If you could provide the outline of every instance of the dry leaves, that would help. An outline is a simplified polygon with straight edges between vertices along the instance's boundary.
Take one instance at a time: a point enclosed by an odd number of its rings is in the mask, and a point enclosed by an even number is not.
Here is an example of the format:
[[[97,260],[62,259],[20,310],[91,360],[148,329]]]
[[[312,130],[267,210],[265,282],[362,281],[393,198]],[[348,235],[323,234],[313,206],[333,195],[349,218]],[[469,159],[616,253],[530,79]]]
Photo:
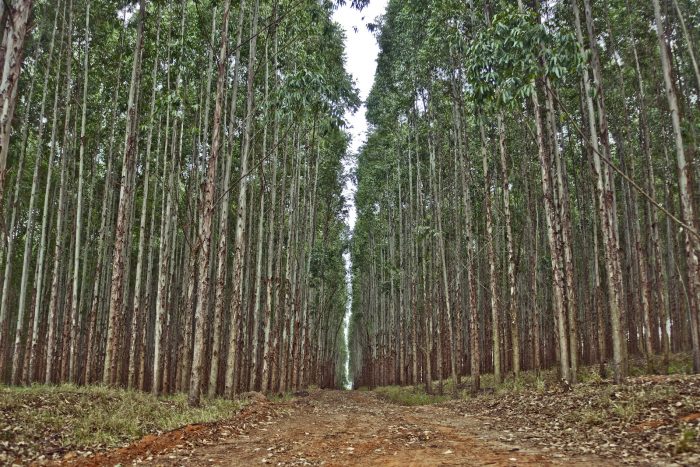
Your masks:
[[[546,391],[527,390],[480,397],[464,401],[450,402],[443,404],[467,416],[478,416],[491,430],[498,431],[502,442],[521,442],[537,446],[544,450],[558,451],[572,454],[595,455],[626,463],[650,462],[655,463],[700,464],[700,377],[688,375],[650,376],[629,378],[626,384],[618,386],[607,383],[579,384],[571,391],[564,391],[559,388]]]

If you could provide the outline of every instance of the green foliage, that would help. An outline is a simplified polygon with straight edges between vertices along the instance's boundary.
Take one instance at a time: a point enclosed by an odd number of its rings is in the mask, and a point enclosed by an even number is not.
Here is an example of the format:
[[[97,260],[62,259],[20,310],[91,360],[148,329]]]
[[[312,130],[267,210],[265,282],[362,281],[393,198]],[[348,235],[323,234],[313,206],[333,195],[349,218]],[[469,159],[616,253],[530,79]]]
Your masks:
[[[499,9],[489,26],[479,28],[467,47],[465,69],[467,84],[471,98],[479,107],[491,104],[497,108],[512,106],[531,96],[535,89],[535,80],[545,76],[553,81],[562,81],[567,74],[573,73],[583,64],[583,58],[578,50],[575,37],[572,32],[558,29],[552,24],[541,22],[538,14],[531,10],[520,12],[512,2]]]

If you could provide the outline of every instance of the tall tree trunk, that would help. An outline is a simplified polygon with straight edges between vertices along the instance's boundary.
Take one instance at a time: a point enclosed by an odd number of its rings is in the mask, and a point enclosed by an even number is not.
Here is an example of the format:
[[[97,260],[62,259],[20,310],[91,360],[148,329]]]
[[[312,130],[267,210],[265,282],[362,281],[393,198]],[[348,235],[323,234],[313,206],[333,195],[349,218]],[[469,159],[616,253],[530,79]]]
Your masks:
[[[669,321],[669,297],[668,282],[660,248],[658,211],[651,203],[647,203],[646,211],[647,215],[647,222],[650,232],[655,269],[650,273],[654,276],[655,291],[660,308],[659,313],[661,324],[660,329],[661,335],[664,373],[668,370],[668,365],[670,349],[667,325]],[[649,195],[656,200],[656,188],[655,184],[651,145],[651,135],[649,129],[644,86],[636,43],[632,42],[639,95],[640,119],[640,136],[642,149],[645,155],[646,177],[647,183],[646,187]]]
[[[26,301],[33,242],[35,215],[35,208],[38,192],[43,144],[44,139],[46,103],[49,92],[49,81],[52,71],[56,74],[56,83],[60,82],[60,56],[56,70],[52,70],[55,41],[60,7],[60,2],[56,7],[51,38],[46,61],[42,95],[39,114],[39,127],[36,135],[37,140],[35,161],[29,205],[22,266],[22,272],[18,302],[18,324],[22,323],[27,306]],[[21,327],[18,325],[15,340],[13,359],[11,384],[15,385],[19,384],[19,358],[21,339]],[[30,313],[30,321],[33,327],[38,324],[39,316],[35,313]],[[55,108],[58,101],[58,87],[55,93]],[[32,373],[27,371],[28,379],[32,379]],[[48,166],[52,165],[53,160],[49,159]],[[27,341],[33,341],[27,336]],[[34,357],[30,355],[30,361]]]
[[[559,344],[560,375],[563,380],[570,381],[570,373],[566,326],[566,319],[564,297],[565,291],[565,280],[563,276],[562,263],[556,229],[554,196],[552,185],[552,164],[545,143],[544,126],[537,92],[533,92],[532,100],[533,110],[535,119],[539,161],[541,172],[541,180],[544,197],[545,215],[547,226],[547,236],[550,248],[551,264],[553,276],[553,287],[554,313]]]
[[[626,375],[626,364],[624,355],[622,330],[621,303],[622,289],[620,271],[620,260],[618,254],[613,208],[613,196],[606,167],[601,164],[601,154],[609,160],[609,145],[607,131],[607,121],[603,110],[601,80],[600,76],[596,40],[594,36],[589,0],[583,0],[586,8],[586,23],[588,27],[589,45],[592,55],[593,80],[598,94],[598,120],[601,130],[600,137],[603,143],[601,152],[593,102],[593,94],[587,69],[584,73],[583,79],[589,130],[590,134],[589,143],[592,148],[593,163],[592,165],[597,188],[598,212],[601,226],[605,257],[605,266],[607,277],[608,297],[613,340],[613,368],[615,380],[618,384],[623,381]],[[581,30],[580,14],[577,2],[572,1],[579,47],[584,50],[583,34]]]
[[[4,23],[1,47],[0,65],[2,65],[0,80],[0,207],[4,204],[3,198],[5,186],[6,167],[11,135],[11,129],[19,83],[19,79],[22,66],[25,39],[30,13],[32,8],[33,0],[14,0],[11,6],[7,5],[7,17]],[[0,217],[0,226],[4,226],[4,219]]]
[[[479,124],[483,169],[485,184],[484,195],[486,226],[486,238],[489,268],[489,289],[491,316],[492,334],[492,354],[493,368],[495,384],[500,384],[502,380],[501,366],[500,337],[500,312],[498,302],[498,294],[496,272],[496,261],[494,248],[493,229],[492,198],[492,184],[489,169],[489,163],[487,142],[483,121]]]
[[[134,176],[138,130],[138,91],[140,84],[144,29],[146,10],[146,0],[140,0],[139,7],[139,21],[133,55],[131,82],[129,93],[120,192],[117,214],[109,310],[107,337],[107,344],[102,382],[106,385],[115,383],[118,377],[117,370],[119,346],[118,333],[124,323],[124,317],[121,312],[124,299],[124,288],[128,272],[126,268],[127,254],[126,246],[131,227],[128,217],[133,201],[134,191],[131,182]]]
[[[265,392],[270,389],[269,382],[273,347],[270,336],[272,329],[272,316],[273,312],[277,318],[279,307],[273,311],[273,289],[275,280],[273,269],[273,261],[275,237],[275,229],[277,201],[276,197],[277,193],[278,155],[279,135],[279,121],[277,109],[275,107],[273,117],[273,145],[270,163],[272,170],[270,208],[268,212],[268,234],[266,264],[264,324],[263,353],[261,380],[261,391]],[[278,77],[277,73],[278,65],[277,59],[278,45],[276,33],[273,37],[274,54],[273,73],[273,89],[277,90]],[[269,73],[269,62],[266,62],[266,95],[269,95],[268,85]],[[277,17],[277,9],[273,14]]]
[[[203,208],[198,242],[201,242],[199,253],[200,277],[197,290],[198,298],[195,315],[195,327],[193,360],[190,385],[188,397],[188,403],[192,406],[200,405],[201,383],[203,376],[203,360],[205,351],[204,322],[206,310],[207,298],[209,294],[210,280],[209,267],[211,243],[211,230],[215,209],[214,198],[219,150],[221,143],[221,124],[224,101],[227,64],[228,31],[230,0],[225,0],[223,10],[221,46],[217,68],[217,83],[213,124],[211,153],[209,157],[206,176],[203,186]]]
[[[86,7],[84,64],[83,77],[83,90],[81,124],[79,148],[79,158],[77,203],[75,225],[75,246],[73,261],[73,276],[71,298],[71,314],[69,379],[73,384],[78,382],[77,360],[79,349],[79,336],[78,331],[80,310],[79,305],[79,288],[80,258],[83,251],[81,237],[82,232],[83,204],[84,166],[86,131],[88,83],[89,55],[89,38],[90,24],[90,1],[88,0]]]
[[[251,144],[254,106],[254,92],[253,88],[256,64],[256,49],[258,33],[259,0],[255,0],[252,22],[248,68],[247,91],[247,107],[244,134],[244,139],[241,153],[240,166],[241,177],[239,183],[236,223],[234,239],[234,254],[232,270],[232,299],[229,344],[225,383],[225,396],[232,397],[235,391],[234,384],[235,367],[237,358],[238,333],[242,311],[243,250],[246,238],[245,223],[247,212],[247,187],[248,158]]]
[[[508,173],[505,138],[506,140],[505,128],[502,114],[498,114],[499,149],[501,174],[501,179],[503,194],[504,218],[506,230],[507,265],[508,269],[508,294],[509,298],[508,305],[512,347],[512,364],[514,376],[518,377],[520,370],[520,340],[518,323],[515,266],[511,213],[510,189],[511,189]]]
[[[137,356],[145,360],[145,355],[139,353],[139,347],[137,343],[142,339],[141,334],[146,334],[145,321],[145,310],[149,304],[142,299],[143,282],[142,277],[146,251],[146,240],[148,233],[146,229],[150,182],[150,164],[155,114],[158,62],[159,64],[160,24],[160,14],[157,19],[157,24],[154,62],[151,75],[152,79],[152,85],[147,142],[144,165],[142,205],[140,214],[139,237],[132,309],[131,333],[129,349],[128,388],[134,388],[137,384]],[[160,141],[160,124],[158,129]],[[149,288],[149,282],[144,285]],[[152,237],[148,236],[150,243]],[[154,229],[150,229],[151,235]]]
[[[50,151],[47,163],[47,169],[42,216],[41,234],[35,269],[35,276],[33,288],[34,304],[34,318],[32,332],[28,376],[30,383],[37,377],[37,371],[39,348],[39,337],[43,291],[44,273],[47,266],[45,259],[48,241],[48,226],[51,215],[49,208],[51,197],[51,189],[52,171],[56,149],[56,145],[58,113],[58,107],[60,92],[59,88],[62,65],[62,55],[59,51],[56,73],[56,78],[54,90],[54,96],[51,137],[49,146]],[[64,3],[63,10],[65,14],[66,4]]]
[[[10,200],[10,220],[6,244],[1,246],[3,251],[6,255],[5,270],[3,279],[2,294],[0,298],[0,371],[0,380],[4,380],[6,365],[11,360],[7,353],[11,330],[8,325],[8,312],[10,292],[9,288],[12,281],[13,250],[17,239],[14,233],[17,226],[18,212],[20,210],[19,195],[26,160],[30,109],[32,102],[36,73],[31,80],[22,127],[22,139],[20,147],[19,163],[14,186],[13,195]],[[24,316],[18,316],[16,329],[21,330]],[[25,232],[25,245],[29,236],[29,232]],[[3,230],[7,226],[0,226]]]
[[[59,192],[53,267],[49,307],[45,373],[43,381],[47,384],[53,383],[53,376],[56,341],[56,322],[58,314],[59,288],[59,283],[61,268],[61,261],[63,254],[63,248],[65,207],[66,173],[67,160],[69,152],[68,143],[68,137],[72,104],[72,50],[71,46],[72,38],[72,12],[73,6],[71,0],[68,6],[67,44],[66,89],[65,100],[66,104],[63,141],[61,149],[61,173],[59,185]]]
[[[430,176],[432,192],[435,203],[435,210],[438,233],[437,239],[441,268],[441,274],[448,331],[448,336],[450,347],[450,368],[454,391],[455,395],[458,394],[460,381],[457,369],[455,342],[455,337],[452,312],[450,296],[450,286],[448,278],[448,268],[446,256],[444,235],[442,223],[441,202],[441,195],[437,185],[436,174],[436,149],[431,135],[429,144],[430,148]],[[439,366],[442,367],[442,361],[439,361]]]
[[[211,398],[218,393],[220,358],[223,330],[224,297],[226,285],[226,280],[228,249],[228,224],[230,208],[230,181],[232,168],[234,127],[236,120],[236,110],[240,65],[240,57],[245,14],[245,2],[241,0],[238,15],[238,20],[232,94],[229,113],[229,139],[228,150],[230,154],[226,159],[220,200],[219,225],[218,229],[219,237],[217,248],[216,282],[214,289],[214,320],[212,325],[213,335],[211,361],[209,379],[208,396]]]
[[[678,172],[678,184],[683,221],[694,230],[694,233],[685,228],[685,246],[688,268],[690,303],[690,310],[691,338],[693,349],[693,368],[694,374],[700,372],[700,337],[698,327],[698,308],[700,304],[700,241],[696,224],[693,201],[693,186],[690,182],[692,169],[686,158],[681,122],[680,110],[672,75],[672,67],[670,54],[664,29],[664,24],[659,0],[652,0],[655,16],[657,36],[659,44],[664,81],[671,118],[676,152],[676,160]]]

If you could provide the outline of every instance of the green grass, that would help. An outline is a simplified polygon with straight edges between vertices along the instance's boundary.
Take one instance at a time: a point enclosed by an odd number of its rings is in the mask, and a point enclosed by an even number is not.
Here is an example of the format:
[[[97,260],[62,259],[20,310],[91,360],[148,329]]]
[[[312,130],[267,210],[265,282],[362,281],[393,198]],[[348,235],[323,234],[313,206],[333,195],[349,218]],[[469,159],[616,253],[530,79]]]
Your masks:
[[[556,366],[551,368],[542,370],[538,374],[533,371],[522,371],[517,379],[512,374],[504,375],[502,383],[496,384],[493,373],[481,374],[481,388],[486,390],[486,395],[497,395],[507,393],[516,393],[531,390],[542,392],[559,385],[559,378]],[[692,369],[691,355],[687,353],[670,354],[668,368],[668,374],[690,374]],[[585,385],[600,385],[607,382],[600,376],[598,365],[578,367],[578,382]],[[629,360],[629,377],[649,375],[646,359],[637,357]],[[461,393],[464,398],[469,397],[470,379],[468,375],[462,378]],[[654,356],[654,368],[658,370],[662,367],[662,360],[660,356]],[[446,394],[451,393],[452,383],[449,379],[444,381]],[[607,372],[607,378],[612,378],[612,370],[608,365]]]
[[[481,391],[478,397],[496,397],[500,395],[511,393],[519,393],[527,391],[536,391],[542,393],[557,383],[557,375],[555,369],[542,370],[538,373],[534,371],[522,371],[517,378],[511,374],[503,375],[501,383],[496,383],[493,373],[480,374],[480,385]],[[463,398],[468,398],[472,397],[471,390],[471,378],[467,375],[462,377],[459,394]],[[451,379],[445,380],[445,394],[452,394],[453,385]]]
[[[524,371],[516,378],[511,374],[503,376],[503,380],[496,385],[493,373],[485,373],[480,376],[480,380],[482,392],[477,396],[482,397],[497,397],[501,395],[531,391],[543,393],[560,385],[557,367],[539,371]],[[374,391],[383,398],[401,405],[425,405],[445,401],[455,394],[453,381],[450,378],[443,380],[443,396],[426,394],[424,386],[390,386],[374,388]],[[598,365],[579,367],[578,380],[583,386],[574,384],[573,389],[591,386],[599,386],[607,382],[600,376]],[[671,354],[669,361],[669,374],[688,374],[693,365],[688,353]],[[646,359],[638,357],[629,361],[630,376],[647,375]],[[629,419],[638,411],[633,407],[626,404],[619,406],[607,414],[623,419]],[[466,375],[461,378],[461,382],[457,393],[459,398],[465,399],[472,397],[470,390],[470,377]],[[648,402],[648,398],[669,396],[662,393],[658,395],[653,393],[640,396],[639,402],[643,405]],[[599,417],[582,414],[585,419],[590,419],[594,424],[599,421]],[[611,389],[602,389],[600,393],[603,398],[609,398]],[[612,370],[608,367],[608,378],[612,377]],[[437,388],[437,383],[433,381],[433,393]],[[359,391],[368,391],[367,387],[359,387]],[[661,364],[661,357],[654,357],[658,360],[657,365]]]
[[[651,368],[645,358],[639,357],[631,359],[629,363],[629,376],[639,376],[646,375],[650,373],[661,373],[664,367],[662,355],[653,355],[651,358]],[[667,371],[668,375],[679,374],[692,374],[692,359],[690,353],[676,353],[669,355],[669,359]]]
[[[288,402],[294,399],[294,395],[290,392],[286,392],[284,393],[280,393],[268,395],[267,397],[269,401],[276,403],[284,402]]]
[[[385,386],[376,388],[375,387],[374,392],[383,398],[395,404],[407,406],[413,406],[428,405],[443,402],[450,398],[446,395],[435,395],[427,394],[423,386],[418,386],[414,387],[410,386]]]
[[[571,422],[575,422],[580,421],[582,424],[590,426],[596,426],[603,425],[607,419],[604,411],[598,409],[590,408],[583,408],[568,417]]]
[[[677,454],[689,452],[696,452],[699,446],[698,437],[700,436],[700,432],[693,428],[688,428],[682,431],[679,441],[675,444],[675,451]]]
[[[99,386],[78,387],[71,385],[50,386],[36,385],[28,387],[0,387],[0,438],[11,443],[40,443],[50,438],[55,447],[91,449],[97,447],[115,447],[135,440],[147,434],[171,430],[188,424],[214,421],[231,417],[242,405],[240,401],[217,399],[206,401],[201,407],[192,408],[187,405],[186,395],[182,394],[164,397],[155,397],[147,393]]]

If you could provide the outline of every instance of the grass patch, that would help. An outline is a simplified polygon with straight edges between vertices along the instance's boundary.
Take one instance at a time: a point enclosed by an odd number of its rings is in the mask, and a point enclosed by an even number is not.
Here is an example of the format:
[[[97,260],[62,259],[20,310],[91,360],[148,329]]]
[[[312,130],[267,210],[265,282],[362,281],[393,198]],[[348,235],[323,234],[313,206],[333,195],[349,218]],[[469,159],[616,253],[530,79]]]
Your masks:
[[[98,386],[82,386],[64,385],[56,386],[35,385],[28,387],[0,387],[0,438],[11,446],[18,447],[19,452],[5,452],[9,456],[29,459],[41,454],[71,450],[91,451],[120,446],[138,439],[147,434],[168,431],[188,424],[209,422],[231,417],[242,405],[241,401],[218,399],[205,401],[201,407],[195,408],[188,407],[185,393],[163,397],[155,397],[144,392]]]
[[[517,378],[510,374],[503,374],[501,383],[496,384],[493,373],[485,373],[480,375],[481,395],[494,396],[532,391],[543,393],[561,387],[561,383],[557,366],[546,369],[542,369],[539,373],[531,370],[521,372]],[[573,385],[574,389],[580,385],[599,386],[609,384],[612,377],[612,367],[607,366],[607,380],[600,376],[598,365],[580,366],[577,373],[579,385]],[[692,374],[692,359],[690,353],[678,353],[669,355],[668,374]],[[646,359],[639,357],[632,357],[629,362],[629,377],[662,373],[658,371],[650,373],[648,369]],[[460,388],[463,398],[468,398],[472,395],[469,390],[471,382],[469,375],[462,376]],[[662,357],[654,355],[654,369],[662,369]],[[445,393],[451,393],[453,385],[450,378],[444,380]]]
[[[290,392],[286,392],[284,393],[280,393],[268,395],[267,397],[270,402],[277,403],[284,402],[288,402],[294,399],[294,395]]]
[[[690,353],[676,353],[669,355],[668,366],[666,367],[664,363],[663,356],[659,355],[653,355],[649,361],[642,357],[631,358],[629,364],[629,376],[641,376],[651,374],[667,374],[672,375],[676,374],[683,375],[692,374],[692,357]]]
[[[668,374],[692,374],[692,357],[688,352],[683,354],[670,354],[669,361]]]
[[[448,400],[450,396],[442,395],[435,395],[427,394],[422,386],[418,386],[414,387],[410,386],[385,386],[376,388],[375,387],[374,392],[383,398],[395,404],[407,406],[415,406],[435,404]]]
[[[578,386],[573,390],[587,400],[587,406],[575,409],[570,414],[571,422],[579,421],[585,425],[593,426],[600,425],[609,420],[618,420],[626,424],[630,424],[641,419],[643,415],[648,413],[649,409],[659,404],[663,404],[670,400],[674,400],[678,394],[676,388],[664,386],[653,386],[641,389],[637,389],[632,386],[613,386],[601,387],[595,390],[585,386]]]
[[[677,454],[697,452],[698,448],[698,438],[700,434],[696,429],[692,428],[688,428],[682,431],[679,441],[675,444],[675,450]]]
[[[585,384],[600,384],[604,382],[604,381],[600,374],[598,366],[595,365],[591,366],[586,366],[582,368],[579,368],[578,377],[578,382]]]
[[[579,421],[585,425],[592,426],[599,426],[604,424],[607,420],[604,412],[593,408],[585,408],[574,414],[570,418],[570,422],[575,422]]]
[[[522,371],[517,378],[512,374],[503,374],[501,383],[496,383],[493,373],[484,373],[480,375],[480,392],[477,397],[499,398],[497,397],[509,394],[517,394],[532,391],[543,393],[557,384],[558,380],[556,370],[552,369],[546,369],[539,372],[531,371]],[[472,397],[471,388],[471,378],[468,374],[462,377],[459,392],[462,399],[468,399]],[[451,379],[444,380],[445,394],[452,394],[453,383]]]

